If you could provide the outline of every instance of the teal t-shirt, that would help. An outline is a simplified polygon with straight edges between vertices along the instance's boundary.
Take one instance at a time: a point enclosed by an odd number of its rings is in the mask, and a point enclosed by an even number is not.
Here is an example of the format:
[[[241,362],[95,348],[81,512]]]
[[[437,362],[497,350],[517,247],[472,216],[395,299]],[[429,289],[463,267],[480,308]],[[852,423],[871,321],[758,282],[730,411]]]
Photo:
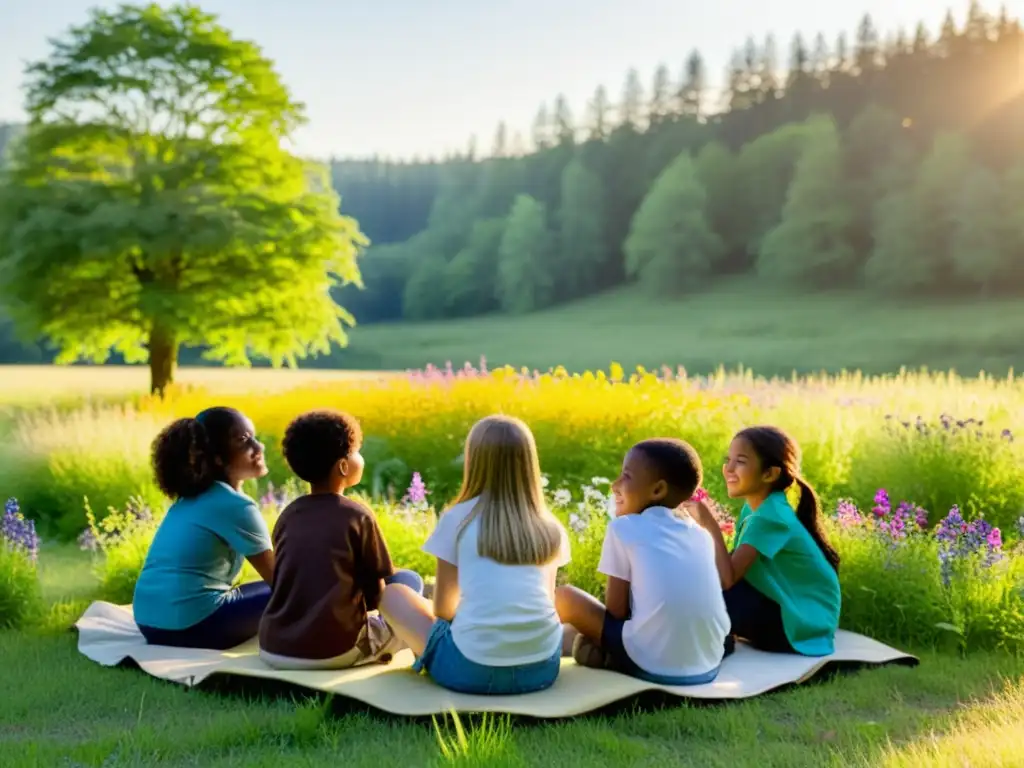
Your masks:
[[[759,555],[745,575],[746,580],[754,587],[780,605],[784,630],[790,643],[799,653],[810,656],[824,656],[834,652],[834,636],[838,626],[841,604],[841,596],[838,576],[808,532],[800,522],[783,492],[771,494],[755,511],[745,504],[737,523],[736,548],[745,543],[757,550]]]
[[[254,500],[223,483],[218,482],[199,497],[174,501],[161,522],[148,552],[134,592],[133,608],[136,624],[158,629],[177,630],[189,628],[211,615],[225,599],[242,569],[245,558],[271,549],[272,545],[268,529]]]

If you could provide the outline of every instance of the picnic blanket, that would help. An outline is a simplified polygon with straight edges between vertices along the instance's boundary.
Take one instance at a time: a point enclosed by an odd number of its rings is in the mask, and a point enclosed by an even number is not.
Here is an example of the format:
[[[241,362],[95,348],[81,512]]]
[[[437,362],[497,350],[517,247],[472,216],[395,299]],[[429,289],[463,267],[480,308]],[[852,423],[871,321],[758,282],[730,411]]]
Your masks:
[[[131,607],[95,601],[77,622],[79,652],[105,667],[132,662],[149,675],[193,688],[218,676],[238,676],[282,682],[357,700],[374,708],[397,715],[424,716],[455,711],[462,713],[496,712],[542,718],[562,718],[590,712],[649,691],[661,691],[681,698],[715,700],[744,699],[786,686],[806,682],[827,669],[849,663],[878,666],[894,663],[916,665],[916,658],[864,636],[844,631],[837,632],[835,654],[820,658],[764,653],[739,642],[735,653],[726,659],[715,682],[696,686],[660,686],[613,672],[580,667],[571,659],[563,659],[561,672],[554,686],[542,692],[512,696],[479,696],[450,692],[410,670],[414,657],[409,649],[398,653],[389,665],[373,665],[338,671],[278,671],[260,661],[255,639],[227,651],[188,649],[148,645],[134,623]]]

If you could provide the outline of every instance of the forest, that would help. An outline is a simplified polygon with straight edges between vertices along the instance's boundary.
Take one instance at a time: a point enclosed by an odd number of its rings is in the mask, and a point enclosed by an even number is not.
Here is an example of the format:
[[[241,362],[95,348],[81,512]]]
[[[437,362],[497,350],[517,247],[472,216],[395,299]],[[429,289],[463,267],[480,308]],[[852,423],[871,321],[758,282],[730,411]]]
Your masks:
[[[560,96],[539,108],[527,138],[500,125],[485,149],[474,137],[459,154],[426,160],[332,159],[330,171],[344,213],[355,218],[373,243],[359,261],[365,288],[345,287],[336,298],[360,323],[526,313],[637,281],[654,298],[703,290],[721,275],[752,273],[765,280],[795,282],[813,289],[859,286],[883,296],[1024,293],[1024,31],[1019,20],[972,0],[964,19],[948,11],[936,36],[924,21],[915,29],[882,31],[865,15],[852,36],[795,35],[784,51],[773,37],[747,40],[732,56],[724,90],[712,90],[701,52],[683,53],[677,65],[663,64],[648,79],[631,70],[618,94],[600,84],[582,109]],[[0,363],[50,359],[41,346],[15,344],[0,319]],[[0,145],[15,131],[0,125]]]
[[[749,40],[733,55],[725,93],[710,93],[701,53],[691,52],[675,76],[669,64],[659,67],[647,87],[638,71],[629,72],[616,104],[601,85],[578,116],[563,96],[539,109],[528,142],[499,125],[487,155],[480,157],[473,141],[463,154],[432,163],[337,162],[332,171],[345,210],[356,217],[374,244],[361,261],[366,290],[345,289],[339,299],[362,323],[401,318],[413,320],[535,310],[637,280],[657,295],[699,290],[719,275],[743,272],[820,287],[860,285],[883,294],[1024,291],[1024,76],[1021,22],[972,1],[965,20],[947,13],[938,35],[930,38],[927,25],[884,33],[865,15],[852,39],[794,36],[785,68],[775,39]]]

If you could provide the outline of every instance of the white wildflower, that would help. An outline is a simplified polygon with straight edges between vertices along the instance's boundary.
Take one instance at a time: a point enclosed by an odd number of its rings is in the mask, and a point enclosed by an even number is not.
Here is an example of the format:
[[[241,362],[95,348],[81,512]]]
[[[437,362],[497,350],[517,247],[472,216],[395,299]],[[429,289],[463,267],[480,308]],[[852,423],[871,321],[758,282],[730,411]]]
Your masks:
[[[591,484],[595,486],[607,486],[611,484],[611,482],[609,479],[599,476],[591,478]]]
[[[553,495],[554,504],[558,506],[566,506],[571,503],[572,499],[571,492],[566,489],[557,489]]]

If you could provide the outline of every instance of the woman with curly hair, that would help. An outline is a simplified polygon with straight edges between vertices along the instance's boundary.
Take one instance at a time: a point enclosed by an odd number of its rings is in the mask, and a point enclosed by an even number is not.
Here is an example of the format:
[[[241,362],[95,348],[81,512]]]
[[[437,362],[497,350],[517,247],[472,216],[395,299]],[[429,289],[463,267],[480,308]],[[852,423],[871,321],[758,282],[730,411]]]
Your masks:
[[[236,409],[213,406],[194,417],[177,420],[162,431],[153,443],[152,460],[158,486],[173,502],[157,530],[136,585],[133,602],[134,618],[148,644],[223,650],[240,644],[257,635],[260,619],[269,600],[274,568],[274,557],[269,531],[254,500],[241,492],[242,482],[267,475],[263,446],[256,438],[254,424]],[[252,564],[264,581],[233,587],[246,559]]]

